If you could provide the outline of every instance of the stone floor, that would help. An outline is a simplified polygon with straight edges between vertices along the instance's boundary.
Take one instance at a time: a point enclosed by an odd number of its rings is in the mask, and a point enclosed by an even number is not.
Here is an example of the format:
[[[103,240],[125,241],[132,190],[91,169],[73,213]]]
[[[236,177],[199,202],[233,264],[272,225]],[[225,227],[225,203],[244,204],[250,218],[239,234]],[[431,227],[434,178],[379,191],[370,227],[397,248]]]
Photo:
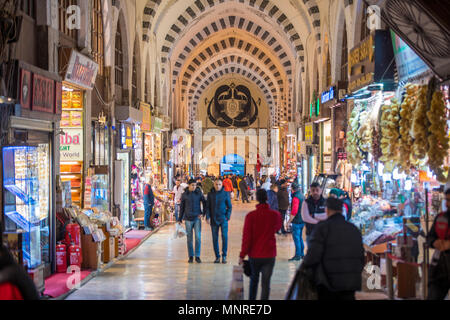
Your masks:
[[[224,265],[213,264],[214,256],[210,227],[202,220],[202,264],[188,264],[187,248],[185,239],[173,239],[174,225],[167,226],[151,237],[130,255],[93,279],[69,296],[67,300],[208,300],[226,300],[230,286],[233,266],[237,264],[241,241],[243,224],[246,213],[254,209],[256,203],[246,204],[233,202],[234,207],[229,230],[229,243],[228,264]],[[271,299],[280,300],[284,298],[291,280],[300,262],[287,262],[294,252],[294,247],[291,237],[277,236],[278,255],[271,286]],[[386,299],[384,295],[363,293],[357,296],[361,299]],[[248,295],[248,278],[245,277],[245,294]]]

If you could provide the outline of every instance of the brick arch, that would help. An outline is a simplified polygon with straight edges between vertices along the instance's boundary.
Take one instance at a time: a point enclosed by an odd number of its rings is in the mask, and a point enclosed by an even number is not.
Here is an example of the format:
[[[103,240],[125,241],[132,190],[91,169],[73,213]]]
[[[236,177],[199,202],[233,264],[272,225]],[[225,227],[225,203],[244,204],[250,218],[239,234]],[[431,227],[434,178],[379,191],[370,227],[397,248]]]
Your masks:
[[[146,5],[144,8],[143,17],[143,21],[142,25],[143,29],[143,41],[149,42],[149,34],[152,27],[153,21],[154,19],[159,6],[161,4],[161,0],[148,0]]]

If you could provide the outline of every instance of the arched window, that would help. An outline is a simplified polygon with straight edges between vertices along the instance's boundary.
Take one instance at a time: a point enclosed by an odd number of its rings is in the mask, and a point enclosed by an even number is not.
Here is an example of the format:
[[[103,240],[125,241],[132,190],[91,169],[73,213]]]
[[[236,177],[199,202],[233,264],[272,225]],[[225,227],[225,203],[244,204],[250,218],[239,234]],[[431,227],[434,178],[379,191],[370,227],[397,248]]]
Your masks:
[[[104,76],[104,45],[103,26],[103,22],[101,0],[93,0],[92,21],[92,44],[91,42],[93,60],[98,64],[99,68],[98,75]]]
[[[123,53],[122,38],[120,25],[120,21],[119,21],[115,38],[115,84],[119,86],[123,86]]]
[[[76,6],[77,4],[77,0],[58,0],[59,16],[59,31],[75,41],[77,41],[78,34],[78,30],[74,27],[72,28],[69,24],[69,17],[70,17],[67,11],[67,9],[71,6]]]
[[[342,46],[341,63],[341,81],[348,81],[348,72],[349,74],[348,65],[348,50],[347,33],[346,24],[344,20],[344,29]]]
[[[35,8],[36,8],[35,4],[35,0],[21,0],[20,5],[20,7],[21,11],[30,17],[34,19],[36,18],[36,13]]]

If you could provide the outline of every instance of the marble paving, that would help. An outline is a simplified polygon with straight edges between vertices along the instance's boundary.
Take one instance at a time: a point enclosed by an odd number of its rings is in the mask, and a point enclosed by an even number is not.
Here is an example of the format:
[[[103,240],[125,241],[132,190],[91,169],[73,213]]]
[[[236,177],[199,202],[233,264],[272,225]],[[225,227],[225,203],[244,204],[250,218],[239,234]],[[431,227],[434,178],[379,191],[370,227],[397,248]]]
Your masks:
[[[248,204],[242,204],[233,200],[233,211],[229,228],[229,241],[228,264],[214,264],[214,253],[210,226],[202,220],[202,249],[201,254],[202,264],[188,264],[188,259],[186,239],[173,239],[175,225],[166,226],[152,236],[135,251],[130,255],[93,279],[69,296],[66,300],[226,300],[229,292],[233,265],[237,264],[241,244],[243,224],[245,215],[255,207],[255,202]],[[283,300],[291,280],[294,276],[300,262],[287,262],[294,254],[294,245],[291,237],[277,236],[278,255],[272,279],[270,299]],[[245,294],[248,298],[248,278],[245,276]],[[371,298],[364,295],[365,299]]]

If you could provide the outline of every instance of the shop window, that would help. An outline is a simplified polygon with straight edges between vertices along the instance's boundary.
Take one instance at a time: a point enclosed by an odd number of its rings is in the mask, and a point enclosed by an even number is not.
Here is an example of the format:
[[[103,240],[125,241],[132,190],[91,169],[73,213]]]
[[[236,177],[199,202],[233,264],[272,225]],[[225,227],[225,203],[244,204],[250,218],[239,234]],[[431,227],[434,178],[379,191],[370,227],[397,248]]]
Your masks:
[[[35,0],[21,0],[20,4],[20,8],[23,13],[34,19],[36,18],[35,4]]]
[[[115,40],[115,84],[119,86],[123,86],[123,54],[122,37],[120,25],[119,21],[117,28],[117,30]]]
[[[91,42],[92,50],[92,55],[93,59],[99,66],[99,70],[98,75],[104,76],[104,47],[103,24],[103,18],[102,13],[101,0],[93,0],[92,21],[92,44]]]
[[[70,17],[67,11],[67,10],[70,6],[77,5],[77,0],[58,0],[59,14],[59,31],[64,34],[76,41],[77,41],[78,34],[78,30],[75,28],[69,28],[68,22]]]
[[[348,72],[349,74],[348,65],[348,50],[347,33],[346,24],[344,21],[344,30],[342,46],[341,61],[341,81],[348,81]]]

